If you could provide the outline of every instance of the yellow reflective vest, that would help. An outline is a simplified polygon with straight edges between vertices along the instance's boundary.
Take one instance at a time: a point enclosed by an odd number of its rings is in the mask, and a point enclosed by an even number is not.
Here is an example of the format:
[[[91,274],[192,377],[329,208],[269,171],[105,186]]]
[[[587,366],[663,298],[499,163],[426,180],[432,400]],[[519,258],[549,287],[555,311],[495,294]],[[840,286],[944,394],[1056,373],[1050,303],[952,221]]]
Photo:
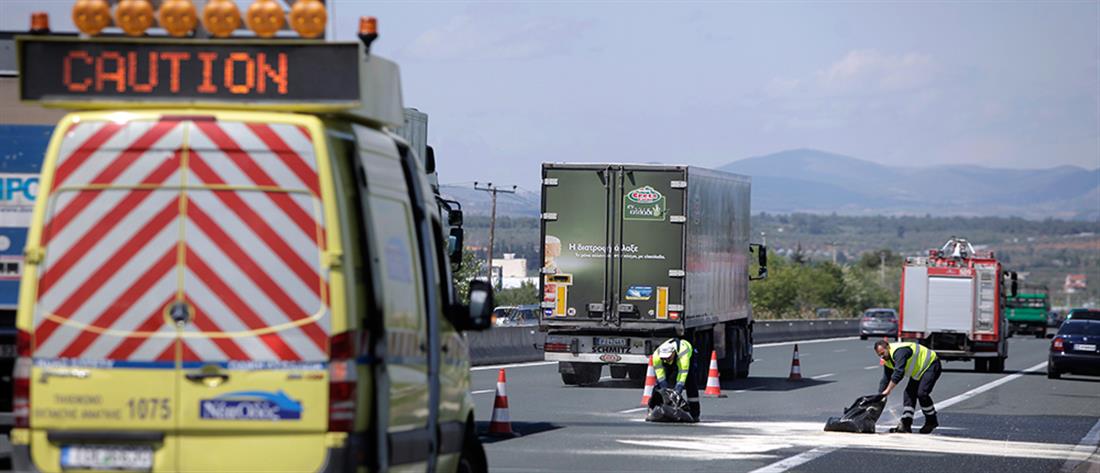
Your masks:
[[[676,360],[678,370],[677,373],[677,384],[686,384],[693,351],[693,348],[689,341],[673,338],[663,343],[654,352],[651,357],[651,361],[654,367],[655,376],[657,380],[661,380],[665,379],[665,372],[664,363],[658,355],[661,346],[668,345],[678,346]]]
[[[897,342],[889,344],[889,357],[885,361],[885,366],[890,369],[895,369],[893,362],[895,351],[902,348],[908,348],[912,351],[912,355],[907,360],[905,368],[906,373],[914,380],[920,380],[920,379],[933,361],[937,360],[937,354],[932,350],[922,345],[912,342]]]

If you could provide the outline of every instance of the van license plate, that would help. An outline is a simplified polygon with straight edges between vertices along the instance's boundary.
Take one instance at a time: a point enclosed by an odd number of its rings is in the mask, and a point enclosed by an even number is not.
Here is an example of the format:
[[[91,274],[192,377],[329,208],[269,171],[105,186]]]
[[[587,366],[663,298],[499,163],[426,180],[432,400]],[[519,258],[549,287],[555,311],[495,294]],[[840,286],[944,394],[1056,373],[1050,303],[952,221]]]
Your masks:
[[[1077,351],[1084,351],[1095,352],[1098,347],[1094,344],[1075,344],[1074,349]]]
[[[625,338],[596,337],[595,337],[594,340],[594,346],[617,347],[625,347],[629,346],[629,339]]]
[[[72,445],[62,447],[61,454],[61,468],[67,469],[116,470],[125,470],[148,471],[152,469],[153,463],[153,448],[146,446],[116,446],[94,445]]]

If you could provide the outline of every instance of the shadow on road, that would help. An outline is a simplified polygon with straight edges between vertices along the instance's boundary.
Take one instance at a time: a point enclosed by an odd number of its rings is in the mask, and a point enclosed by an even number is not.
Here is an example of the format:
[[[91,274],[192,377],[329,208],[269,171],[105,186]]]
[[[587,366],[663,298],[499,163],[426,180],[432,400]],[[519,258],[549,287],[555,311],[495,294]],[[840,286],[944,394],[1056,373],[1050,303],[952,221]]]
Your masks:
[[[784,392],[813,387],[828,384],[835,382],[830,380],[816,380],[808,378],[804,378],[798,381],[791,381],[786,377],[752,377],[735,381],[722,382],[720,387],[724,390],[742,390],[763,391]]]
[[[511,422],[512,429],[517,435],[512,437],[502,436],[503,437],[493,436],[488,434],[489,422],[483,421],[477,421],[477,429],[480,439],[483,444],[491,444],[516,438],[528,436],[556,430],[562,428],[562,426],[546,422],[519,422],[515,421]]]

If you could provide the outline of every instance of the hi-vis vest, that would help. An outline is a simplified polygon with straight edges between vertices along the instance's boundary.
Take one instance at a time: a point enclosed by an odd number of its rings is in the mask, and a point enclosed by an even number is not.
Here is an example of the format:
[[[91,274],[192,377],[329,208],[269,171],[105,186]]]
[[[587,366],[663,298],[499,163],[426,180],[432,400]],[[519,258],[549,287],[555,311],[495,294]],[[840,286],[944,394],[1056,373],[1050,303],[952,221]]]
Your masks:
[[[677,383],[686,384],[690,367],[691,357],[693,351],[693,347],[688,341],[672,338],[663,343],[662,345],[677,345],[678,347],[676,359],[677,363]],[[656,379],[661,380],[665,379],[665,370],[663,361],[659,358],[658,354],[660,345],[651,356]]]
[[[917,344],[913,342],[896,342],[889,345],[889,357],[884,363],[887,368],[891,369],[895,369],[893,362],[894,354],[897,349],[906,348],[911,349],[913,353],[908,359],[905,368],[905,370],[913,380],[919,380],[931,364],[931,363],[937,359],[937,354],[932,350],[922,345]]]

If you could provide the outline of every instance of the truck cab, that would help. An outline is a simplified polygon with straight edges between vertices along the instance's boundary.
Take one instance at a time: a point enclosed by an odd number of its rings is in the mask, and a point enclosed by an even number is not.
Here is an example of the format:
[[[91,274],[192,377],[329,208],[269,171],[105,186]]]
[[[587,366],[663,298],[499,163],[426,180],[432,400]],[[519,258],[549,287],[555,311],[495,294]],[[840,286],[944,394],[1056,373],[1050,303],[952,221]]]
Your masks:
[[[398,65],[368,52],[376,33],[366,30],[362,42],[286,39],[121,38],[30,36],[19,38],[21,100],[76,110],[58,122],[43,161],[38,197],[27,237],[16,324],[18,353],[14,375],[13,465],[17,471],[352,471],[403,470],[476,471],[486,468],[468,390],[470,361],[463,331],[488,328],[492,288],[472,282],[469,305],[460,304],[451,284],[447,228],[423,161],[394,130],[404,122]]]

